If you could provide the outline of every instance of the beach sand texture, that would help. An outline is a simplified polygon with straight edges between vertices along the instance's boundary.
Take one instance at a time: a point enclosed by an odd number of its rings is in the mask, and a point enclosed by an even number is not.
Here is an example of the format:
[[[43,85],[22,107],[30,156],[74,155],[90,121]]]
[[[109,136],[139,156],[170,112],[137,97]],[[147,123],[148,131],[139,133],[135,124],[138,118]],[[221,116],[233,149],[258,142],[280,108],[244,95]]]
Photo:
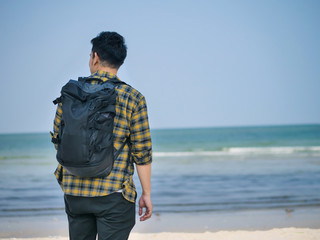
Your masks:
[[[320,240],[320,229],[309,229],[287,228],[283,229],[274,229],[266,231],[223,231],[215,232],[193,233],[165,233],[147,234],[133,233],[129,239],[130,240],[150,240],[148,239],[157,240]]]
[[[262,231],[221,231],[215,232],[193,233],[172,233],[168,232],[158,233],[132,233],[129,238],[129,240],[320,240],[320,229],[296,228],[285,228],[277,229]],[[67,237],[50,237],[46,238],[6,238],[1,240],[51,240],[55,239],[60,240],[67,240]]]

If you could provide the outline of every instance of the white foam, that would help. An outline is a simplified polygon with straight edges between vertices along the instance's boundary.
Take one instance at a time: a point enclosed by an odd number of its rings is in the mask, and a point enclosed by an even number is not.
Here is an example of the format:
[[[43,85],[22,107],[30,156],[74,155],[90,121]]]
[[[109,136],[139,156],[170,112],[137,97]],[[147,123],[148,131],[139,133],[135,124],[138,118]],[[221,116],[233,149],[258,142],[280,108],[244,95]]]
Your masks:
[[[195,156],[210,156],[219,155],[223,155],[223,152],[219,151],[197,151],[195,152],[153,152],[153,155],[157,157],[172,157]]]
[[[297,146],[293,147],[238,147],[224,148],[219,151],[196,151],[190,152],[192,151],[186,152],[155,152],[152,154],[156,157],[179,157],[200,156],[209,156],[238,155],[282,155],[297,154],[297,153],[317,155],[320,154],[320,146],[311,146],[307,147],[303,146]]]

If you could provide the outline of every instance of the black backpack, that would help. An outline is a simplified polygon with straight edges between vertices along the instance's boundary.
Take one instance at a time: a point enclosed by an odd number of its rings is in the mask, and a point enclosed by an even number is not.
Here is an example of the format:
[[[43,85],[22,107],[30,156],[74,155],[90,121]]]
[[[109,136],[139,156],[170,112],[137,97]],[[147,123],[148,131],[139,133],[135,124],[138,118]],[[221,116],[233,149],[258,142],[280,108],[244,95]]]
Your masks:
[[[113,132],[116,102],[117,94],[114,86],[125,83],[113,78],[105,82],[97,78],[79,78],[78,81],[71,80],[61,89],[61,96],[54,101],[55,104],[62,102],[62,109],[63,113],[57,138],[52,138],[52,142],[57,145],[57,161],[72,175],[83,177],[103,177],[108,176],[112,169],[114,160],[118,157],[126,143],[129,145],[128,139],[123,143],[117,152],[113,145]],[[98,84],[91,84],[93,80],[98,82]]]

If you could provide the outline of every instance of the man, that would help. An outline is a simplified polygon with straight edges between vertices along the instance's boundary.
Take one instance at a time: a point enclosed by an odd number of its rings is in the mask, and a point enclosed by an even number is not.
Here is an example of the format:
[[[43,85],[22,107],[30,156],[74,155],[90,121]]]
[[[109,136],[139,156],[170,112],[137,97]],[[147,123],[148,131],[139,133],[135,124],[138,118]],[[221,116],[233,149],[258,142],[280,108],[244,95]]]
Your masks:
[[[133,178],[134,168],[133,163],[135,163],[142,188],[142,195],[139,201],[139,209],[140,221],[144,221],[150,218],[152,214],[151,187],[151,164],[152,160],[151,141],[145,97],[139,92],[127,84],[116,84],[117,99],[113,133],[114,137],[113,145],[117,150],[129,137],[129,144],[126,144],[118,157],[114,162],[112,171],[107,177],[91,178],[78,177],[70,174],[59,164],[55,172],[56,177],[65,195],[65,206],[69,224],[69,235],[71,240],[95,240],[98,233],[98,240],[122,240],[127,239],[135,223],[135,207],[136,193]],[[115,32],[102,32],[91,40],[92,46],[89,63],[91,78],[98,78],[105,82],[111,79],[118,79],[117,74],[119,68],[126,58],[127,50],[123,37]],[[61,119],[63,118],[62,103],[60,103],[57,108],[54,124],[53,138],[58,136]],[[91,84],[99,84],[98,81],[92,80]]]

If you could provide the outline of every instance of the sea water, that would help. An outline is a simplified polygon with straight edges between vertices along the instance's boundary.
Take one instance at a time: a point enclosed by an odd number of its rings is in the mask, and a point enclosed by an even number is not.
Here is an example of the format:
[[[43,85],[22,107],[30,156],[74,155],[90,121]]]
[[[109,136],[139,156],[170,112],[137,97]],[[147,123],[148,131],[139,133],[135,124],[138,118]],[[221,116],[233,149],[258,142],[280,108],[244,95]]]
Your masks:
[[[290,126],[234,127],[182,129],[152,130],[153,152],[152,177],[152,196],[155,213],[206,212],[280,208],[287,209],[314,207],[320,207],[320,125],[298,125]],[[41,134],[4,134],[0,136],[0,217],[45,215],[64,214],[63,194],[53,174],[56,167],[55,152],[48,133]],[[136,172],[134,178],[139,196],[142,192]]]

